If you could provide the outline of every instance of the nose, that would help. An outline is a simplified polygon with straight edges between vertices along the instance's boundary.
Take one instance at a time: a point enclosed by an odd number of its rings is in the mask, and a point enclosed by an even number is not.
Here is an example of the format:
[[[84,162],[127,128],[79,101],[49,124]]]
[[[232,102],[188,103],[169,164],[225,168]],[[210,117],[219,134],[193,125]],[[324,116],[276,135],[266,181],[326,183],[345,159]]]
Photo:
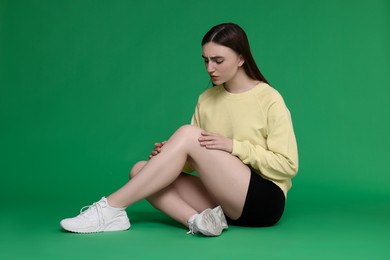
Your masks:
[[[206,65],[207,72],[210,74],[214,72],[215,71],[215,67],[213,63],[211,62],[207,62]]]

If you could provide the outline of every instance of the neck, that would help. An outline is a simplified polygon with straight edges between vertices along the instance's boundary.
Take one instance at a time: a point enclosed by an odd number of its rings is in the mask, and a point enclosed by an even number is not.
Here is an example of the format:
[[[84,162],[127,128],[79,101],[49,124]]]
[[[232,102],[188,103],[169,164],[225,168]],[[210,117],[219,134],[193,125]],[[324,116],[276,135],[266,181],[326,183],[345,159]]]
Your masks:
[[[240,93],[245,92],[251,89],[257,85],[260,81],[252,79],[245,73],[243,69],[242,69],[237,72],[237,73],[232,79],[227,82],[224,83],[224,87],[228,92],[233,93]]]

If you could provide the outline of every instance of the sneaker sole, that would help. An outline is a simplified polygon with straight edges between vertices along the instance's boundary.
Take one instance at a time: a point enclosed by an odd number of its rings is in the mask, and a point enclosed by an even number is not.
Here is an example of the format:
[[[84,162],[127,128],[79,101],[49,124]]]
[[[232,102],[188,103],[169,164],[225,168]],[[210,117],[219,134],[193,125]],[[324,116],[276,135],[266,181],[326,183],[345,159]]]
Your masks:
[[[122,226],[118,226],[118,223],[116,223],[117,221],[110,223],[107,225],[103,227],[98,228],[94,228],[78,229],[66,227],[66,223],[65,225],[61,220],[60,226],[65,230],[74,233],[87,234],[105,232],[124,231],[129,229],[131,226],[129,222],[125,223],[124,222]]]

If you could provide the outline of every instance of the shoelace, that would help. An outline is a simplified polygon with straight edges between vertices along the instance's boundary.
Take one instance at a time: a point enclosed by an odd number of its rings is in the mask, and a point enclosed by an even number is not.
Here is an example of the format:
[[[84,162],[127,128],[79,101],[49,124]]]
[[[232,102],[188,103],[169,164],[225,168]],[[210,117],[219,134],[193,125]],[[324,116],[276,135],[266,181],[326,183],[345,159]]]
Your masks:
[[[197,233],[197,231],[194,220],[193,222],[188,222],[189,227],[189,231],[185,234],[190,234],[195,235],[193,234]]]
[[[85,206],[79,210],[81,215],[89,216],[91,212],[95,209],[98,216],[99,225],[100,227],[103,223],[104,225],[104,220],[102,212],[102,205],[98,202],[96,202],[91,205]]]
[[[191,229],[185,234],[189,234],[194,235],[193,229],[192,231]]]
[[[189,234],[194,235],[195,233],[193,227],[192,228],[190,225],[189,230],[186,234]]]

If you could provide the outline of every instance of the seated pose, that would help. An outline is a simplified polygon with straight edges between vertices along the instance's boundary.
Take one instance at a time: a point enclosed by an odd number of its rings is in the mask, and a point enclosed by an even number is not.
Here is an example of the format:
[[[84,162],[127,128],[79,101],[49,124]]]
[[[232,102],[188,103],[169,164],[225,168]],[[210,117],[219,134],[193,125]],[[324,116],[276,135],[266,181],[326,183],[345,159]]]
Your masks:
[[[218,236],[230,225],[257,227],[271,226],[277,223],[283,214],[287,192],[291,187],[291,179],[296,175],[298,168],[298,152],[291,117],[282,97],[275,89],[270,86],[258,68],[252,56],[246,34],[238,25],[230,23],[216,25],[208,31],[202,41],[202,56],[213,86],[200,95],[191,124],[180,127],[167,141],[156,143],[148,161],[137,162],[130,171],[130,180],[120,189],[90,206],[75,217],[62,220],[61,225],[64,230],[81,233],[128,230],[131,226],[125,208],[143,199],[147,199],[153,206],[189,228],[189,233],[210,236]],[[187,173],[197,171],[196,175]]]

